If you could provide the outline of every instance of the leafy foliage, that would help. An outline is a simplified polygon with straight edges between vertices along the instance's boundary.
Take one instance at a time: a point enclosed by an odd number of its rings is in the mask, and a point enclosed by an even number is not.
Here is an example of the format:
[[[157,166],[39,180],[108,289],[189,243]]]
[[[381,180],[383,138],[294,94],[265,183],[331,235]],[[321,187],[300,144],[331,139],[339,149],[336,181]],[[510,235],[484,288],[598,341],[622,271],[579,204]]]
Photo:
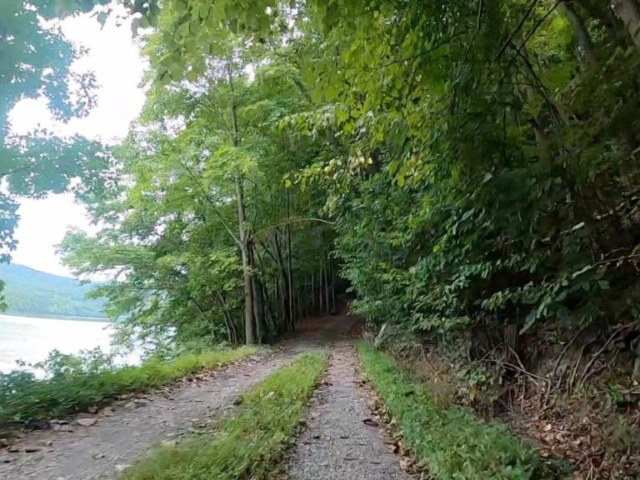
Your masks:
[[[234,336],[224,308],[234,317],[244,308],[246,338],[253,339],[252,325],[275,333],[284,329],[257,318],[277,303],[289,329],[296,305],[305,306],[311,274],[331,264],[326,255],[332,250],[358,297],[354,309],[374,323],[394,322],[417,334],[469,334],[484,353],[509,331],[519,336],[557,325],[561,336],[592,322],[605,330],[618,323],[636,322],[639,287],[636,263],[640,232],[637,228],[637,116],[638,0],[622,0],[607,5],[589,1],[414,2],[341,0],[305,2],[170,0],[148,17],[158,24],[146,47],[151,62],[149,103],[141,125],[154,126],[134,138],[132,151],[144,154],[123,171],[135,180],[125,207],[115,207],[111,215],[126,215],[147,233],[129,242],[126,266],[158,259],[160,245],[169,246],[175,261],[175,245],[192,249],[197,243],[181,232],[207,225],[196,238],[216,239],[216,262],[235,274],[227,280],[201,278],[197,284],[224,286],[224,307],[206,308],[207,324],[226,325],[230,340]],[[147,267],[136,281],[151,284],[153,295],[121,301],[119,315],[129,312],[153,325],[174,323],[154,320],[160,312],[193,311],[192,303],[206,304],[190,287],[178,296],[157,283],[156,267]],[[212,271],[211,244],[199,243],[198,268],[179,258],[181,273]],[[295,216],[327,220],[334,229],[316,223],[296,230],[290,246],[289,233]],[[69,263],[82,265],[81,249],[68,243]],[[286,254],[279,256],[273,251],[287,239]],[[262,231],[270,232],[270,245],[257,238]],[[262,290],[263,301],[255,304],[253,291]],[[115,228],[110,238],[123,238]]]
[[[228,479],[247,478],[261,478],[270,472],[272,465],[290,445],[291,437],[295,434],[306,411],[306,406],[322,376],[327,364],[326,354],[316,352],[305,354],[290,365],[284,367],[243,394],[241,405],[234,417],[222,422],[216,429],[215,435],[206,435],[188,439],[176,447],[162,447],[126,471],[123,478],[134,480],[170,479],[181,480],[204,478]]]
[[[17,246],[14,234],[18,219],[17,215],[18,199],[22,197],[41,198],[51,193],[61,193],[72,189],[79,197],[99,192],[112,180],[107,153],[102,145],[80,137],[62,138],[42,128],[24,135],[18,135],[12,132],[9,115],[16,103],[25,99],[39,99],[45,101],[55,120],[66,121],[72,118],[85,116],[95,104],[96,79],[91,72],[79,73],[70,68],[73,63],[86,52],[68,42],[61,30],[59,19],[89,9],[89,4],[82,6],[77,2],[50,0],[6,0],[0,6],[0,56],[4,59],[0,71],[0,180],[2,184],[0,195],[0,262],[7,262]],[[96,3],[105,4],[107,0],[100,0]]]
[[[78,275],[101,273],[111,275],[114,281],[98,287],[93,294],[107,298],[107,313],[119,323],[124,333],[136,331],[146,338],[171,334],[179,343],[204,338],[214,345],[226,337],[227,342],[263,342],[291,328],[304,312],[320,307],[329,311],[329,303],[335,303],[335,284],[329,258],[331,235],[324,219],[313,218],[321,203],[284,178],[286,174],[308,165],[318,147],[313,142],[280,128],[286,117],[306,109],[309,102],[294,69],[282,60],[280,47],[247,46],[240,38],[230,35],[216,40],[216,52],[207,58],[207,74],[168,84],[152,80],[146,107],[128,139],[114,153],[120,166],[119,176],[128,179],[128,186],[117,186],[88,205],[97,221],[105,227],[95,238],[79,232],[69,232],[59,251]],[[145,38],[145,48],[154,63],[164,49],[164,30]],[[168,25],[174,14],[170,9],[159,20],[161,29]],[[312,305],[312,297],[324,297]]]

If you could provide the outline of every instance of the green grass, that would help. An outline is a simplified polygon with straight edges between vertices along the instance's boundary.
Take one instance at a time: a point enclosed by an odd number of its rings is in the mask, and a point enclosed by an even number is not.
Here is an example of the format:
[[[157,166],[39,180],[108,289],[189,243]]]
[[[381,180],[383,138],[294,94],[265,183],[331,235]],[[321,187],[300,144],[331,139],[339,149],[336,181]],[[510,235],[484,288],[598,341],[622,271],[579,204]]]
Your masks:
[[[21,426],[30,426],[50,419],[63,417],[76,412],[85,412],[93,408],[105,405],[120,395],[149,390],[167,385],[183,377],[205,370],[210,370],[229,364],[256,353],[257,349],[249,346],[237,349],[228,349],[197,354],[184,355],[168,362],[153,360],[138,366],[127,367],[104,371],[97,373],[81,374],[41,381],[30,379],[21,380],[21,374],[4,375],[0,391],[0,429]]]
[[[456,406],[444,408],[435,405],[426,386],[414,381],[402,371],[391,357],[365,344],[359,344],[358,349],[364,370],[371,383],[391,412],[418,462],[424,465],[434,480],[501,479],[517,480],[549,478],[539,457],[532,447],[511,434],[504,425],[486,422],[478,418],[469,410]]]
[[[292,364],[282,368],[245,393],[236,415],[221,422],[215,433],[193,437],[176,447],[159,447],[148,457],[142,460],[126,471],[123,479],[130,480],[234,480],[248,478],[257,479],[264,478],[272,469],[273,465],[287,448],[305,414],[308,401],[321,378],[327,363],[326,355],[319,353],[310,353],[304,355]]]

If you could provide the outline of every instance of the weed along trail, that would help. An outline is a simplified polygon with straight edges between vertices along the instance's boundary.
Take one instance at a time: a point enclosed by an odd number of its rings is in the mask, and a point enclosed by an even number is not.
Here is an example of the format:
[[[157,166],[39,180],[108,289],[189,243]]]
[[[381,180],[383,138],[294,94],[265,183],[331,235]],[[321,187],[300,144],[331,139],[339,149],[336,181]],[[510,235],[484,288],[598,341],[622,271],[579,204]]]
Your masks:
[[[0,479],[5,480],[90,480],[118,478],[122,472],[158,444],[171,445],[181,442],[182,437],[206,428],[208,422],[215,419],[227,409],[232,409],[243,392],[264,379],[297,356],[297,352],[286,350],[274,356],[266,356],[246,360],[192,382],[186,382],[172,389],[126,402],[119,402],[94,415],[83,415],[80,420],[69,420],[69,424],[55,425],[54,429],[32,432],[12,447],[12,451],[0,450]]]

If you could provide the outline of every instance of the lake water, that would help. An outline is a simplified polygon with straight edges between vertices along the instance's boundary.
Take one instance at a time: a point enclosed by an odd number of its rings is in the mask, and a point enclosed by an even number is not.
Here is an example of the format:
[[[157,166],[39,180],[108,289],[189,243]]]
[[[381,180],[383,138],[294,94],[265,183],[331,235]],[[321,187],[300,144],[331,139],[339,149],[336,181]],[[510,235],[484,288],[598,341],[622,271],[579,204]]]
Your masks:
[[[50,351],[55,349],[67,354],[77,353],[81,350],[92,349],[100,347],[106,354],[110,349],[112,330],[108,322],[92,322],[88,321],[47,319],[0,315],[0,372],[7,372],[17,368],[16,361],[23,360],[29,363],[34,363],[44,360]]]

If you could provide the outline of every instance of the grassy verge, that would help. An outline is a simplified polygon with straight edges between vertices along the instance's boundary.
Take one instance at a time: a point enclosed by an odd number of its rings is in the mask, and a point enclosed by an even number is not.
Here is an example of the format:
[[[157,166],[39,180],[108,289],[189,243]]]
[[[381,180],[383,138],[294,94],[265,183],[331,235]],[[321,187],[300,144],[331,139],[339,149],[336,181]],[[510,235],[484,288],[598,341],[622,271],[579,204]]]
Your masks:
[[[195,436],[176,447],[159,447],[148,457],[142,460],[126,471],[124,478],[128,480],[194,480],[198,479],[233,480],[244,478],[260,479],[266,476],[275,462],[288,447],[289,443],[305,413],[307,404],[321,377],[326,366],[326,354],[311,353],[303,356],[292,364],[282,368],[244,394],[242,403],[236,415],[220,424],[214,435]]]
[[[442,408],[435,405],[426,386],[413,381],[399,369],[393,359],[365,344],[360,344],[358,348],[364,370],[371,383],[391,412],[418,462],[424,465],[434,480],[453,480],[477,478],[519,480],[548,478],[542,463],[533,448],[512,435],[504,425],[484,422],[469,411],[460,407]]]
[[[2,376],[0,386],[0,430],[17,426],[32,425],[54,418],[60,418],[75,412],[85,412],[108,403],[120,395],[143,391],[167,385],[183,377],[202,371],[233,363],[258,351],[254,348],[245,347],[237,349],[210,351],[205,353],[184,355],[168,362],[152,360],[140,366],[111,369],[94,373],[79,374],[43,380],[35,380],[28,375],[17,373]]]

